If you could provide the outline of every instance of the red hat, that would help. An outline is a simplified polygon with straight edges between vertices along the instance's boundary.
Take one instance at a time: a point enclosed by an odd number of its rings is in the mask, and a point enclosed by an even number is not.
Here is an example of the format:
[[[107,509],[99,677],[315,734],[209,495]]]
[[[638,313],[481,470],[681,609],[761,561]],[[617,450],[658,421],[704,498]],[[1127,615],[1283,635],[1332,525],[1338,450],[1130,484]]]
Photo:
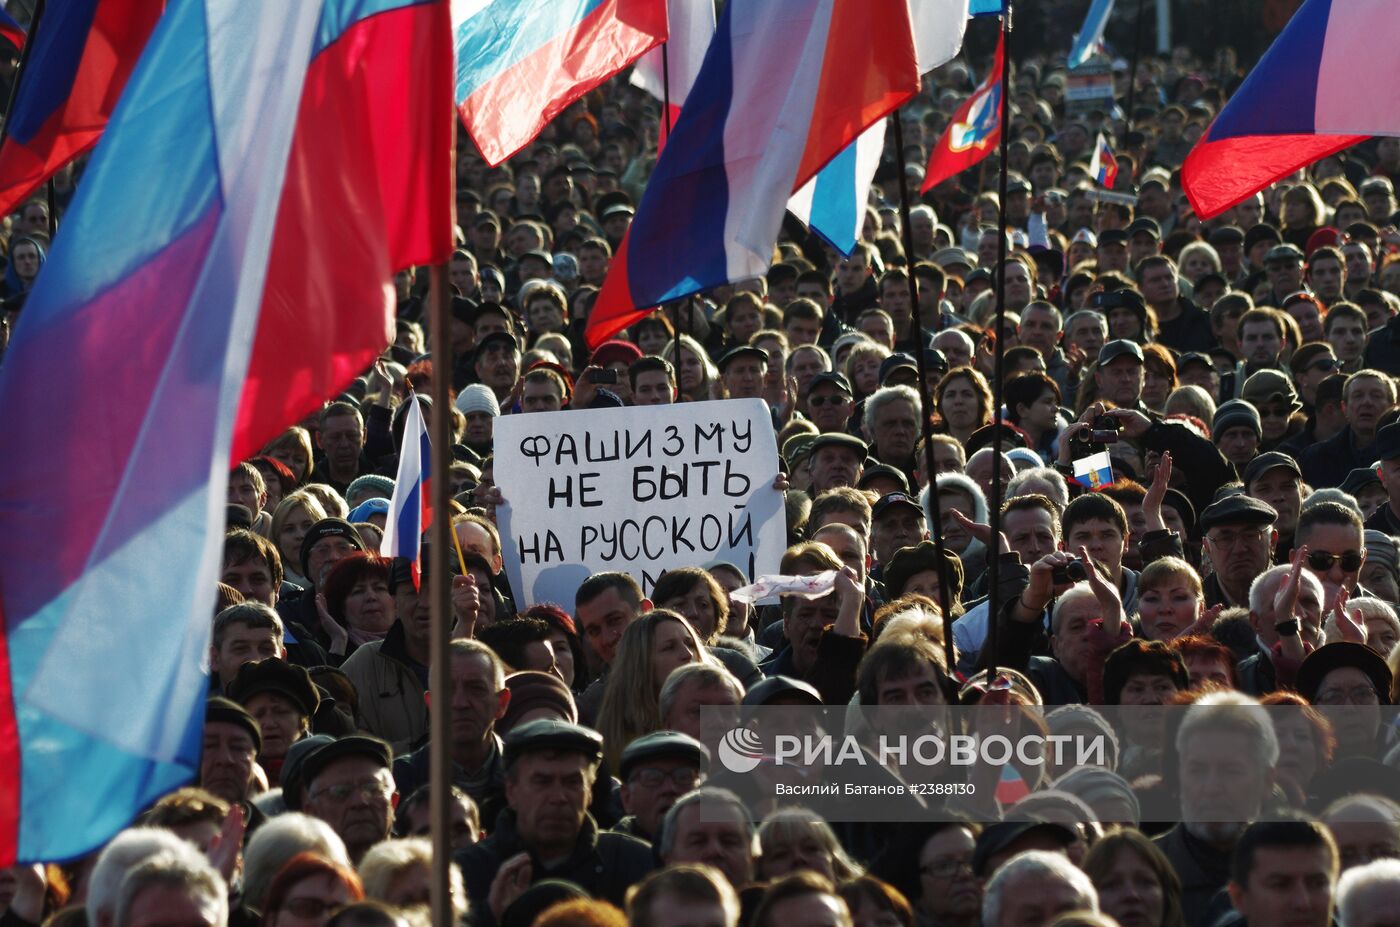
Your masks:
[[[636,345],[626,341],[618,340],[610,340],[599,346],[593,353],[590,360],[590,364],[595,366],[604,367],[620,361],[629,365],[642,358],[642,352]]]
[[[1312,233],[1308,239],[1304,250],[1307,255],[1311,255],[1318,248],[1330,246],[1340,246],[1342,239],[1341,232],[1335,228],[1323,226],[1319,228]]]

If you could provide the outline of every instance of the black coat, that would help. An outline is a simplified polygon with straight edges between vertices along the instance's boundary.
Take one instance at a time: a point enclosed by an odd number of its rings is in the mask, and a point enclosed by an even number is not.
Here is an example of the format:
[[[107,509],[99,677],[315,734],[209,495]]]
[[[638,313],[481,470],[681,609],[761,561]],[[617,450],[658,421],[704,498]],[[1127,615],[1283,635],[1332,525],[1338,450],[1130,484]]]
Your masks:
[[[547,869],[531,850],[533,882],[549,879],[562,879],[576,883],[596,898],[624,907],[626,891],[655,868],[650,845],[620,833],[600,832],[592,817],[586,816],[572,854],[563,862]],[[491,884],[504,861],[528,849],[516,829],[515,811],[507,809],[498,816],[496,831],[480,842],[454,855],[461,870],[479,927],[489,927],[495,923],[489,908],[488,899]]]

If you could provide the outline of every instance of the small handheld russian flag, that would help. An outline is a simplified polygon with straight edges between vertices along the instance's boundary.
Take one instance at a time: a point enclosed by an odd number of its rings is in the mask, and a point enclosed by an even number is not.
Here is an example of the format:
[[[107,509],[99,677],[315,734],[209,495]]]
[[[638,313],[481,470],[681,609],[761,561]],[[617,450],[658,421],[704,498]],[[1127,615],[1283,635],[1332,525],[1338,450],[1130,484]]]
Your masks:
[[[381,555],[385,557],[401,557],[411,561],[411,573],[415,589],[420,587],[421,567],[420,558],[423,533],[429,528],[432,518],[430,502],[430,442],[419,402],[414,394],[410,395],[394,488],[381,545]]]
[[[1090,172],[1096,182],[1106,189],[1113,189],[1118,172],[1118,167],[1115,155],[1109,146],[1102,132],[1097,136],[1094,154],[1090,166]]]

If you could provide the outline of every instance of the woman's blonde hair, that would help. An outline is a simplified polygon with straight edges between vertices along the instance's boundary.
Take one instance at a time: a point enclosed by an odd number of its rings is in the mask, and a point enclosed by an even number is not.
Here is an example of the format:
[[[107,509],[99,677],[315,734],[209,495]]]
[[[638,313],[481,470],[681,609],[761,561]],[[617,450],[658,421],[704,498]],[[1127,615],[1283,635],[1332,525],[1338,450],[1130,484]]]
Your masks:
[[[838,884],[864,875],[864,869],[850,857],[841,845],[829,824],[820,816],[809,809],[797,807],[781,808],[767,816],[758,829],[758,837],[763,857],[767,857],[775,846],[781,844],[794,844],[807,837],[814,839],[831,857],[834,877]]]
[[[278,504],[271,518],[270,535],[269,539],[282,557],[284,574],[289,568],[299,576],[301,568],[299,551],[296,559],[289,564],[287,555],[280,548],[280,536],[286,522],[297,507],[304,507],[314,523],[327,517],[325,510],[316,496],[302,488],[286,495]]]
[[[293,426],[266,444],[260,453],[264,456],[270,456],[275,451],[288,447],[299,448],[305,455],[307,462],[306,471],[298,476],[298,485],[303,485],[309,480],[314,464],[314,452],[312,440],[310,434],[306,429],[299,426]]]
[[[622,752],[632,740],[661,728],[662,720],[659,704],[659,687],[653,678],[652,658],[656,630],[664,622],[677,622],[690,638],[699,662],[715,662],[693,628],[679,613],[665,609],[656,609],[640,616],[625,628],[609,672],[598,714],[597,730],[603,735],[605,759],[610,769],[619,769]]]
[[[365,898],[392,904],[388,897],[394,880],[407,870],[415,866],[431,869],[433,859],[431,842],[422,836],[384,840],[370,848],[359,863],[358,870],[363,886]],[[458,922],[467,914],[468,900],[461,872],[456,863],[449,863],[450,892],[455,918]]]

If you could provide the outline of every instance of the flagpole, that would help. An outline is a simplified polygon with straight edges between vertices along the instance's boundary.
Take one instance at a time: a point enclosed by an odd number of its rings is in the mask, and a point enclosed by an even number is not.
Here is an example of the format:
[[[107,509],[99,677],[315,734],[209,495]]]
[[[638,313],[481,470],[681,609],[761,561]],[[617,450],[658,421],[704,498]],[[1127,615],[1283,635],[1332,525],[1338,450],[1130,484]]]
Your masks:
[[[0,145],[8,136],[9,126],[23,75],[26,73],[26,69],[45,8],[46,0],[37,0],[26,33],[6,107],[4,121],[0,125]]]
[[[663,109],[662,118],[667,140],[671,134],[672,126],[670,103],[669,66],[669,39],[662,42],[660,47],[662,60],[661,77],[662,77]],[[681,378],[680,371],[682,364],[680,349],[681,326],[680,321],[681,304],[677,302],[672,306],[674,374],[678,388]],[[689,306],[689,296],[684,300]]]
[[[450,332],[451,293],[448,274],[450,257],[430,268],[430,297],[429,334],[433,363],[432,389],[433,413],[430,428],[430,503],[433,516],[429,531],[431,626],[429,690],[433,697],[430,709],[430,810],[433,857],[430,888],[432,927],[455,927],[450,876],[452,849],[449,821],[451,802],[452,763],[450,754],[451,692],[449,647],[453,622],[450,564],[454,543],[450,506],[451,426],[452,421],[450,391],[454,362]],[[450,107],[446,118],[450,118],[449,190],[455,191],[457,113]],[[448,207],[449,225],[455,228],[455,195]],[[491,590],[480,590],[480,595],[489,595]]]
[[[1007,0],[1002,18],[1000,42],[1002,47],[1000,115],[999,216],[998,260],[995,277],[996,305],[994,326],[993,434],[991,443],[993,475],[990,485],[989,514],[990,537],[988,547],[988,613],[986,647],[991,659],[988,665],[987,680],[989,687],[996,676],[998,658],[999,568],[1002,491],[1001,462],[1001,437],[1003,396],[1005,300],[1005,285],[1007,254],[1007,214],[1010,125],[1008,95],[1010,85],[1010,48],[1009,37],[1012,30],[1012,1]]]
[[[1143,37],[1142,36],[1146,0],[1139,0],[1135,19],[1133,49],[1129,71],[1130,77],[1124,133],[1122,143],[1127,148],[1127,135],[1132,129],[1136,95],[1136,81]]]
[[[910,201],[906,173],[906,157],[900,111],[896,111],[894,118],[894,140],[898,155],[898,185],[900,200],[900,220],[908,274],[909,293],[913,309],[913,322],[917,335],[916,359],[921,426],[928,486],[930,528],[936,552],[936,569],[939,580],[939,605],[943,616],[945,657],[949,674],[956,671],[956,657],[953,643],[950,588],[941,520],[941,506],[936,487],[936,470],[931,419],[934,404],[928,388],[926,351],[923,346],[924,328],[919,310],[918,283],[913,270],[913,243],[910,216]],[[935,310],[934,331],[940,329],[942,311],[940,306]]]

